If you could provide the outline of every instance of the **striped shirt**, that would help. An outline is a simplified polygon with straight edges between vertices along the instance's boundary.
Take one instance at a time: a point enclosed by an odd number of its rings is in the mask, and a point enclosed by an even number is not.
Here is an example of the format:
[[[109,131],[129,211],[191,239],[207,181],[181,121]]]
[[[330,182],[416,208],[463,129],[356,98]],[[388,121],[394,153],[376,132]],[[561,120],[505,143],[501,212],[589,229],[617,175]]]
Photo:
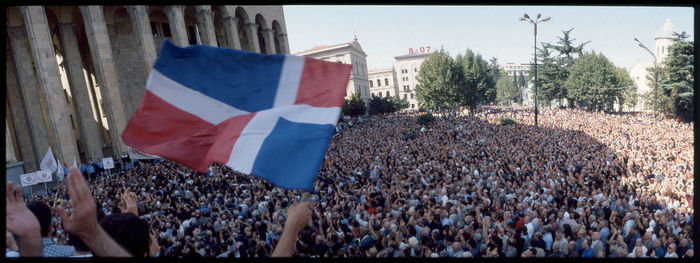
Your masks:
[[[74,247],[72,246],[58,245],[56,242],[49,238],[42,238],[43,253],[44,257],[69,257],[74,255],[75,251]]]

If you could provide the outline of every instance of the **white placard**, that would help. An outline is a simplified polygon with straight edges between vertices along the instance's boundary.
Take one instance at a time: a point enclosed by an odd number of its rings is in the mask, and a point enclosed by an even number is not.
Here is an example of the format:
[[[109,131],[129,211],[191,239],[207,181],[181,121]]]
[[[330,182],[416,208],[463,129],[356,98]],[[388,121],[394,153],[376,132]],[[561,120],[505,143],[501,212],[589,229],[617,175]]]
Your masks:
[[[41,170],[35,172],[36,176],[37,183],[46,182],[51,182],[52,180],[51,171],[49,170]]]
[[[24,174],[20,175],[21,183],[21,184],[23,187],[37,184],[36,174],[34,173],[27,173],[29,174]]]
[[[102,160],[104,169],[110,169],[114,168],[114,162],[112,158],[110,157],[106,158],[105,158]]]

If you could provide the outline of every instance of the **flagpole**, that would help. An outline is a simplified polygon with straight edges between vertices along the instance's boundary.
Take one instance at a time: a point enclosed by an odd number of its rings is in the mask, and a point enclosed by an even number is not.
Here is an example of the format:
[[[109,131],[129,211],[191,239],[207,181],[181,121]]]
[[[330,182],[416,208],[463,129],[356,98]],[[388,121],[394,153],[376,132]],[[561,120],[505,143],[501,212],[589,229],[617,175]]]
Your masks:
[[[45,191],[48,196],[48,191],[46,182],[44,182],[45,190]]]
[[[30,197],[33,196],[33,191],[31,187],[31,185],[29,185],[30,191]]]

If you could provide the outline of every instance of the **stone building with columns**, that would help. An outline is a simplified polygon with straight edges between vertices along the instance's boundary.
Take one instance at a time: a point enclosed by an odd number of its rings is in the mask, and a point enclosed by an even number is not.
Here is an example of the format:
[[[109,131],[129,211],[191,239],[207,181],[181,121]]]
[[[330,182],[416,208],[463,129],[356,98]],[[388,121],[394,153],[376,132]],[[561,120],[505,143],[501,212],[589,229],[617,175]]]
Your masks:
[[[88,160],[118,155],[128,150],[121,140],[120,135],[133,112],[138,108],[150,70],[157,56],[162,40],[168,39],[177,45],[185,46],[198,44],[237,49],[268,54],[289,54],[286,26],[282,6],[211,6],[207,5],[186,6],[6,6],[7,31],[6,49],[6,163],[23,162],[24,171],[37,171],[41,159],[50,146],[56,159],[65,164],[71,164],[74,159],[84,163]]]
[[[365,103],[369,103],[370,95],[367,64],[366,59],[367,55],[362,49],[356,37],[352,41],[340,44],[328,46],[324,45],[317,46],[308,50],[294,53],[294,55],[310,57],[327,61],[347,64],[351,64],[353,67],[346,91],[345,99],[349,99],[353,94],[358,93]]]

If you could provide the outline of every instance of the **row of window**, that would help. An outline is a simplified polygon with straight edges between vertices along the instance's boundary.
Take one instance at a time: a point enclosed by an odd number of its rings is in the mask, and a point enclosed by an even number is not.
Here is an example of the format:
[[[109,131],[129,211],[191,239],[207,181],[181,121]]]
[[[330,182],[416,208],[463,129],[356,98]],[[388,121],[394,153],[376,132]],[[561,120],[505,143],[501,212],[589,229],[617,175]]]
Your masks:
[[[378,92],[377,94],[376,92],[376,96],[380,97],[381,98],[383,93],[382,92]],[[390,91],[386,91],[386,97],[390,97],[391,95]],[[371,93],[372,96],[375,96],[375,93]]]
[[[380,87],[382,84],[381,79],[378,79],[376,83],[377,83],[377,87]],[[385,86],[389,86],[389,83],[388,78],[385,78],[384,80]],[[374,81],[372,80],[370,80],[370,87],[374,87]]]
[[[156,22],[151,22],[151,27],[154,38],[160,38],[164,37],[171,38],[172,34],[168,23]],[[196,45],[197,43],[196,30],[195,26],[187,26],[188,41],[190,45]]]
[[[401,73],[404,74],[408,73],[409,72],[408,69],[403,68],[402,70],[401,68]],[[414,67],[414,72],[417,72],[418,68],[416,67]]]

